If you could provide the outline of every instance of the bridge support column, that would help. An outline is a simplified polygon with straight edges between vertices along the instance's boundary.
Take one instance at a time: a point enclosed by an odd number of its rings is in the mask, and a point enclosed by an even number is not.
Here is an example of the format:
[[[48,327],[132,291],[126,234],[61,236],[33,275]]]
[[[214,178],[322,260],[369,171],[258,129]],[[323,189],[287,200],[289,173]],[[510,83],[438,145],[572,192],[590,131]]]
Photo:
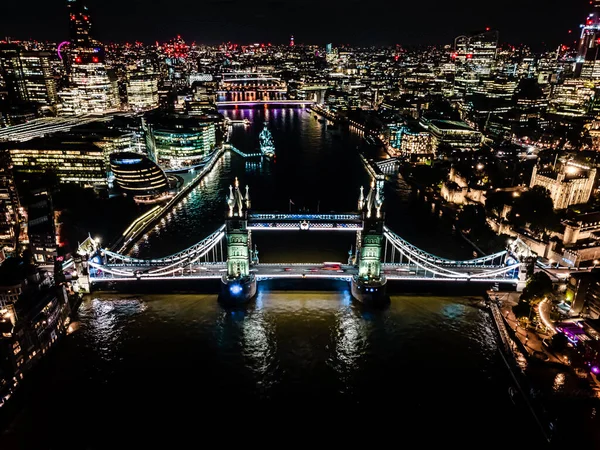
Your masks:
[[[358,274],[351,280],[351,293],[355,299],[369,306],[378,306],[387,304],[389,300],[387,293],[387,280],[382,273],[381,267],[384,217],[380,210],[383,199],[380,190],[379,184],[373,183],[368,198],[364,199],[361,190],[361,200],[359,200],[359,209],[363,209],[363,232],[357,234],[358,240],[357,244],[358,252]]]
[[[236,178],[235,191],[230,185],[230,195],[228,201],[229,213],[226,219],[227,265],[227,271],[222,279],[221,292],[218,300],[227,305],[237,305],[245,303],[252,299],[256,295],[257,283],[255,275],[250,272],[250,253],[249,242],[250,236],[247,227],[247,211],[249,204],[248,190],[244,197],[239,190],[238,183]]]
[[[519,267],[519,271],[517,284],[516,285],[516,291],[521,293],[524,289],[526,285],[527,281],[527,267],[525,263],[521,263]]]

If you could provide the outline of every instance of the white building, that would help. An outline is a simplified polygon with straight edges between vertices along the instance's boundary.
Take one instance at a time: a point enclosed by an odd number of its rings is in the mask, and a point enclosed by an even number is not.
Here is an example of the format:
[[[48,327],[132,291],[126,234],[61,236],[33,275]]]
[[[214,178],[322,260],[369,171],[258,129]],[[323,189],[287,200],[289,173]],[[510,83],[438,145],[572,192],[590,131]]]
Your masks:
[[[558,170],[540,170],[537,165],[534,167],[530,183],[530,187],[541,186],[549,190],[555,209],[564,209],[573,204],[580,204],[588,202],[593,188],[597,169],[572,163],[566,163]]]

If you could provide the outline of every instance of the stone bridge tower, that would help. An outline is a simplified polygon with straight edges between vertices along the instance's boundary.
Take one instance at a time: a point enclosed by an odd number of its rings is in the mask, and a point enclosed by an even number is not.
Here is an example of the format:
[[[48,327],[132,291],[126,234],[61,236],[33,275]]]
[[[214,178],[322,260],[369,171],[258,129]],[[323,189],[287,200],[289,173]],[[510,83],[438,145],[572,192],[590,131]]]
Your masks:
[[[381,209],[383,202],[383,183],[374,180],[366,199],[362,187],[358,207],[363,215],[363,231],[357,234],[357,254],[358,274],[352,278],[351,289],[353,297],[364,303],[373,305],[386,303],[389,299],[386,293],[386,279],[382,272],[382,253],[384,218],[384,214]]]
[[[250,255],[251,251],[250,232],[247,228],[247,217],[250,206],[249,189],[247,185],[244,195],[241,191],[236,177],[234,186],[230,186],[230,191],[227,201],[228,207],[225,222],[227,249],[227,271],[222,280],[222,287],[219,299],[225,303],[238,304],[248,301],[255,296],[257,284],[255,276],[250,271],[251,260]]]

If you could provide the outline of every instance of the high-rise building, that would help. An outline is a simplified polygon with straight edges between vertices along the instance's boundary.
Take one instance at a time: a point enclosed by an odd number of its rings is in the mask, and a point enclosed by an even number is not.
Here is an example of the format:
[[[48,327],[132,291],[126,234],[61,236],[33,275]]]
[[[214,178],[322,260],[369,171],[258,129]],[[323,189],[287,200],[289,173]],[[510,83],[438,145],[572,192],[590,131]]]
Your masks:
[[[69,12],[69,23],[70,39],[72,47],[77,47],[84,48],[92,46],[91,30],[92,24],[90,13],[86,5],[84,5],[82,0],[67,0],[67,4]]]
[[[26,102],[32,102],[41,105],[52,105],[56,103],[57,99],[55,79],[52,75],[50,64],[52,54],[48,52],[26,51],[16,44],[1,44],[0,49],[0,77],[3,79],[9,100],[14,104]]]
[[[600,0],[593,0],[589,2],[592,6],[592,11],[581,26],[582,31],[579,42],[575,70],[575,75],[585,78],[594,79],[600,79],[600,63],[599,59],[600,39]]]
[[[159,104],[158,97],[158,78],[151,74],[130,75],[127,85],[127,100],[129,107],[135,111],[142,111],[157,108]]]
[[[498,31],[487,28],[485,31],[472,33],[473,34],[459,36],[455,39],[453,57],[456,62],[464,65],[475,72],[486,74],[490,73],[496,60],[498,45]]]
[[[54,219],[54,211],[50,194],[46,189],[33,192],[34,196],[33,202],[27,208],[28,222],[27,226],[28,232],[30,249],[36,263],[47,264],[52,263],[57,254],[57,244],[56,229]]]
[[[120,105],[117,81],[106,68],[100,57],[92,54],[79,54],[75,59],[71,69],[70,78],[70,87],[63,90],[58,93],[61,100],[58,110],[59,115],[68,116],[95,113],[103,113],[118,109]]]
[[[17,244],[17,240],[19,236],[20,203],[13,175],[13,167],[8,150],[2,150],[0,153],[0,244],[3,250],[15,251]]]

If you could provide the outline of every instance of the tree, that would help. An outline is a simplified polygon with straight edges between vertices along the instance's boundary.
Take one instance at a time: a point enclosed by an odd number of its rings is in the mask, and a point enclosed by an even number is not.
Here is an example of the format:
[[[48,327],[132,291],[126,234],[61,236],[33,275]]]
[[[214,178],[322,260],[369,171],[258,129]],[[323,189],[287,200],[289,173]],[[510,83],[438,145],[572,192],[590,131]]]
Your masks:
[[[557,227],[559,221],[554,211],[553,202],[547,189],[540,186],[535,186],[515,199],[511,212],[509,215],[509,220],[514,226],[522,227],[529,223],[529,227],[532,231],[541,232]]]
[[[458,226],[460,230],[469,233],[473,231],[477,232],[483,230],[487,226],[485,210],[481,205],[466,205],[460,212],[457,218]]]
[[[499,217],[502,213],[504,206],[507,205],[512,204],[512,200],[513,198],[511,193],[502,191],[493,191],[488,193],[486,197],[485,207],[487,212],[492,215]]]
[[[552,281],[546,273],[541,271],[533,274],[529,279],[520,297],[518,304],[513,307],[513,312],[517,318],[530,317],[533,313],[532,309],[545,297],[551,294],[553,289]]]
[[[551,294],[553,290],[553,286],[552,281],[548,275],[544,271],[540,271],[535,273],[528,279],[527,284],[523,291],[522,295],[520,297],[521,300],[529,301],[533,299],[540,299],[547,296]]]
[[[567,347],[569,342],[567,337],[562,333],[557,333],[552,336],[551,341],[551,346],[553,350],[558,351],[564,351]]]

